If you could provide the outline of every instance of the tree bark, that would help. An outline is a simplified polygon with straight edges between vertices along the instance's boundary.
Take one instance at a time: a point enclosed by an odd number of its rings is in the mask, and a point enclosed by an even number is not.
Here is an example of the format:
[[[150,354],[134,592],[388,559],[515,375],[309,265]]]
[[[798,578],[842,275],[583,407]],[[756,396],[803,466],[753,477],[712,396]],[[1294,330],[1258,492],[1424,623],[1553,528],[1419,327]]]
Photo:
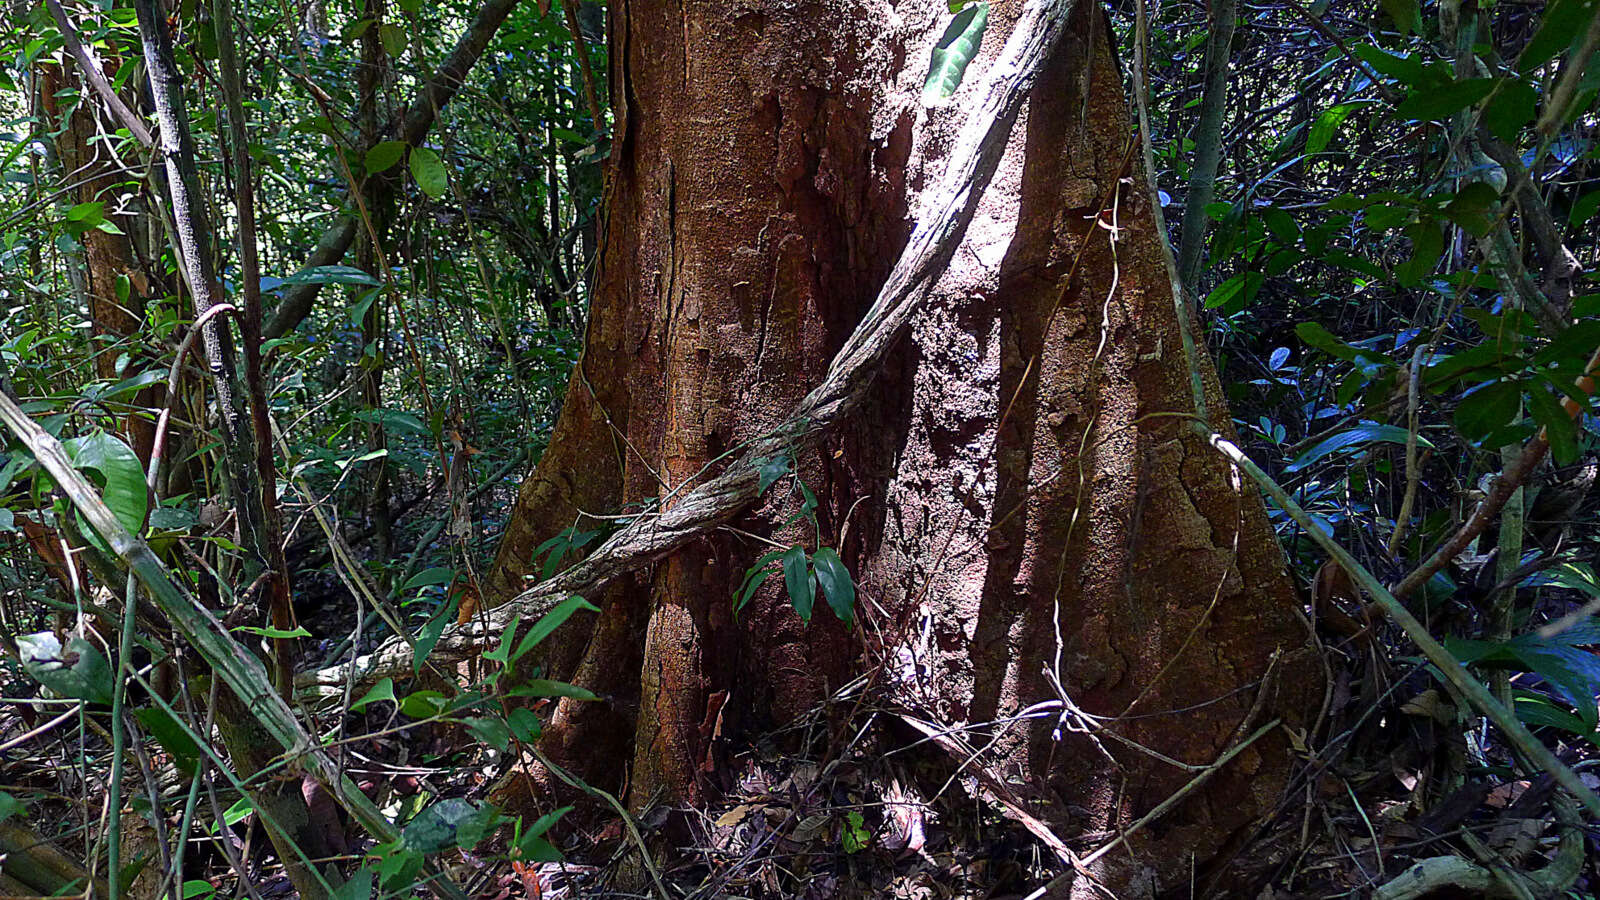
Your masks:
[[[878,699],[914,715],[996,739],[982,766],[1024,778],[1016,793],[1060,835],[1122,828],[1162,803],[1194,775],[1113,740],[1056,728],[1063,709],[1082,709],[1118,736],[1198,767],[1233,745],[1250,716],[1302,726],[1318,688],[1279,553],[1259,500],[1185,424],[1192,409],[1169,278],[1130,143],[1129,118],[1099,10],[1084,4],[1037,85],[962,242],[911,327],[912,341],[884,360],[867,404],[798,459],[798,477],[820,497],[819,529],[786,525],[796,501],[782,485],[737,525],[784,545],[837,546],[858,583],[860,630],[850,632],[823,607],[807,626],[775,578],[734,619],[731,598],[749,566],[769,547],[716,531],[610,588],[591,630],[554,642],[546,664],[608,700],[557,707],[546,750],[598,785],[628,784],[630,802],[701,803],[718,795],[725,738],[794,718],[874,663],[885,666]],[[938,0],[701,3],[625,0],[612,5],[612,99],[617,123],[600,265],[585,353],[546,456],[524,486],[485,590],[490,600],[515,594],[533,571],[531,548],[580,516],[658,500],[668,511],[733,449],[769,434],[820,380],[877,295],[943,168],[973,89],[964,87],[949,106],[924,110],[918,101],[931,47],[950,17]],[[1281,730],[1247,749],[1122,852],[1104,855],[1092,872],[1121,896],[1142,896],[1185,880],[1273,807],[1293,762]],[[966,83],[978,81],[1016,19],[1020,4],[999,4]],[[1227,431],[1227,411],[1208,363],[1203,375],[1218,428]],[[1054,704],[1048,717],[993,725],[1040,703]],[[1088,878],[1069,890],[1089,897]]]

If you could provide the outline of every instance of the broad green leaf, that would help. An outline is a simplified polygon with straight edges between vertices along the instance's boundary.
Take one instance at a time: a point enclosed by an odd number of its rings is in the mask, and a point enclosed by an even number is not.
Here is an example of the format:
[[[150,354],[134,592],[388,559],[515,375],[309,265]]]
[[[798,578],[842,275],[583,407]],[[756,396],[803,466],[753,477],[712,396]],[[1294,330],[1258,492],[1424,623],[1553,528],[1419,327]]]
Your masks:
[[[330,896],[331,900],[368,900],[372,897],[375,873],[372,869],[364,866],[355,871],[349,879],[334,889]]]
[[[535,713],[529,709],[519,706],[511,710],[507,717],[507,723],[512,736],[517,740],[524,743],[532,743],[540,738],[542,731],[542,724]]]
[[[1600,190],[1594,190],[1584,195],[1574,202],[1569,212],[1569,224],[1575,227],[1582,226],[1600,210]]]
[[[475,717],[463,719],[462,724],[481,742],[503,753],[509,751],[511,736],[509,728],[504,720],[493,717]]]
[[[247,795],[241,797],[223,813],[223,821],[225,825],[232,826],[241,822],[255,811],[253,803]]]
[[[1416,89],[1396,107],[1396,112],[1404,118],[1421,121],[1444,119],[1478,102],[1488,95],[1494,86],[1495,80],[1491,78],[1477,78],[1452,82],[1441,86]]]
[[[796,545],[784,552],[781,558],[787,592],[796,611],[805,623],[810,621],[815,597],[815,583],[811,576],[804,547]]]
[[[380,29],[380,40],[386,52],[389,56],[398,58],[403,55],[407,44],[407,35],[404,29],[397,25],[390,23],[384,23]]]
[[[444,196],[448,188],[448,177],[443,163],[437,153],[425,147],[417,147],[412,149],[409,160],[409,169],[419,188],[430,198],[436,200]]]
[[[1499,193],[1488,184],[1480,181],[1465,185],[1444,208],[1445,216],[1479,238],[1487,235],[1492,222],[1495,204],[1499,201]]]
[[[105,202],[94,201],[77,204],[67,211],[66,218],[70,221],[92,224],[102,219],[105,206]]]
[[[790,471],[793,461],[791,456],[785,454],[758,460],[756,464],[758,469],[758,496],[763,495],[772,484]]]
[[[523,829],[522,835],[523,839],[540,837],[550,830],[563,817],[575,807],[565,806],[544,815]]]
[[[852,622],[856,596],[852,576],[834,548],[821,547],[812,556],[812,564],[817,581],[821,586],[829,606],[840,620],[848,624]]]
[[[736,616],[760,588],[772,577],[777,574],[777,570],[769,568],[753,570],[753,576],[746,579],[744,586],[736,600],[734,607],[734,612]]]
[[[25,805],[10,793],[0,791],[0,822],[6,821],[17,815],[24,813],[26,809]]]
[[[1483,112],[1483,122],[1490,132],[1503,141],[1514,145],[1523,126],[1532,121],[1536,113],[1539,94],[1535,87],[1518,79],[1508,78],[1502,80],[1499,90],[1490,99]]]
[[[197,897],[212,896],[215,892],[215,887],[208,881],[197,879],[184,881],[182,888],[182,900],[192,900]],[[337,900],[346,900],[346,898],[336,894]],[[364,900],[366,895],[362,895]]]
[[[364,162],[366,170],[369,175],[383,172],[394,166],[404,157],[407,146],[404,141],[386,141],[376,144],[366,152]]]
[[[1304,451],[1291,463],[1285,467],[1285,472],[1295,472],[1333,454],[1374,443],[1406,444],[1409,436],[1407,429],[1396,426],[1365,422],[1326,438]],[[1416,441],[1419,447],[1430,448],[1434,446],[1428,439],[1419,434]]]
[[[1539,29],[1524,48],[1517,62],[1517,71],[1528,73],[1569,48],[1586,33],[1589,22],[1596,13],[1597,3],[1593,0],[1553,0],[1545,5],[1543,20]]]
[[[1413,285],[1426,281],[1433,273],[1445,249],[1443,231],[1438,222],[1428,219],[1408,225],[1403,232],[1412,241],[1412,255],[1403,265],[1396,267],[1396,274],[1402,284]]]
[[[106,432],[97,431],[62,443],[74,466],[83,471],[101,488],[104,502],[122,526],[131,533],[137,534],[143,529],[148,508],[148,494],[143,467],[132,449],[120,439]],[[84,522],[85,533],[93,533]]]
[[[1361,351],[1332,335],[1324,326],[1316,322],[1302,322],[1295,326],[1296,333],[1305,344],[1344,361],[1353,361],[1360,355]]]
[[[1557,706],[1544,696],[1526,691],[1517,691],[1514,700],[1514,710],[1519,720],[1532,727],[1551,727],[1583,737],[1600,747],[1600,736],[1577,716]]]
[[[178,769],[186,774],[192,774],[201,755],[201,750],[191,735],[165,710],[157,706],[133,710],[133,715],[171,756]]]
[[[413,719],[426,719],[439,715],[445,706],[445,697],[441,692],[434,690],[420,690],[412,693],[399,701],[398,708],[401,713]]]
[[[1265,280],[1264,272],[1246,271],[1234,275],[1217,286],[1205,299],[1204,306],[1209,309],[1222,308],[1226,313],[1233,313],[1242,310],[1259,291]]]
[[[357,711],[375,702],[384,701],[397,702],[392,678],[386,677],[371,688],[358,700],[353,703],[350,708],[352,712]]]
[[[1415,31],[1420,31],[1421,21],[1420,5],[1417,0],[1380,0],[1380,5],[1393,21],[1401,35],[1409,34]]]
[[[98,649],[82,638],[71,638],[64,649],[53,632],[41,632],[36,634],[17,636],[16,641],[24,672],[61,697],[105,704],[112,703],[113,679],[108,662]]]
[[[929,71],[922,94],[922,105],[930,107],[942,105],[952,97],[960,85],[967,67],[980,48],[989,13],[989,2],[978,2],[967,7],[956,14],[932,50]]]
[[[1512,422],[1519,412],[1522,396],[1521,386],[1515,381],[1502,380],[1488,384],[1463,397],[1459,402],[1454,418],[1457,427],[1466,438],[1473,440],[1482,440],[1496,430]]]
[[[1544,427],[1555,462],[1559,465],[1570,465],[1578,459],[1581,450],[1574,421],[1552,391],[1542,384],[1534,384],[1528,394],[1530,411],[1536,422]]]
[[[462,798],[450,798],[438,802],[423,810],[402,830],[401,844],[405,849],[424,854],[436,853],[459,846],[468,848],[477,842],[472,837],[481,834],[484,824],[496,815],[493,807],[476,805]]]

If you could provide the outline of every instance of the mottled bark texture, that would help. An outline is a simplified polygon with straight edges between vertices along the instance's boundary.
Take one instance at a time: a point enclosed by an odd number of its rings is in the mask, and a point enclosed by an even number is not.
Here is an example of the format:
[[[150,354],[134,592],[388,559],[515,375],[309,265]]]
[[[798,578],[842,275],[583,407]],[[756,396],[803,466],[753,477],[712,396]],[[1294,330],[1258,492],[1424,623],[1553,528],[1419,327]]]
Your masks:
[[[1139,170],[1127,168],[1131,125],[1099,10],[1087,4],[1040,81],[935,302],[882,372],[869,407],[800,461],[799,474],[818,493],[823,544],[838,544],[859,585],[863,626],[850,634],[824,610],[806,627],[774,579],[735,621],[730,600],[747,567],[769,547],[720,531],[598,598],[604,612],[553,645],[549,668],[604,695],[608,703],[561,705],[546,749],[600,785],[627,785],[632,804],[703,802],[719,790],[719,757],[728,738],[792,718],[878,660],[890,667],[878,698],[935,720],[998,736],[989,765],[1027,783],[1020,791],[1064,838],[1115,832],[1179,789],[1194,774],[1107,740],[1113,763],[1087,738],[1043,718],[1008,727],[982,725],[1059,698],[1048,669],[1075,703],[1119,734],[1190,764],[1207,764],[1233,741],[1276,651],[1284,651],[1258,715],[1302,725],[1321,693],[1306,665],[1305,636],[1261,503],[1177,416],[1192,409],[1172,298]],[[612,100],[617,122],[600,267],[585,356],[547,454],[524,488],[486,588],[492,603],[534,576],[532,548],[585,513],[617,513],[624,504],[668,497],[729,449],[772,428],[818,379],[881,285],[945,159],[968,93],[1010,28],[1016,4],[997,2],[981,54],[951,106],[929,110],[918,104],[930,48],[950,17],[941,0],[743,0],[719,3],[626,0],[613,4]],[[1150,830],[1094,867],[1127,898],[1181,883],[1272,808],[1293,762],[1281,731],[1262,740]],[[739,528],[813,548],[809,531],[782,527],[795,506],[780,489]],[[1225,409],[1208,364],[1211,410]]]

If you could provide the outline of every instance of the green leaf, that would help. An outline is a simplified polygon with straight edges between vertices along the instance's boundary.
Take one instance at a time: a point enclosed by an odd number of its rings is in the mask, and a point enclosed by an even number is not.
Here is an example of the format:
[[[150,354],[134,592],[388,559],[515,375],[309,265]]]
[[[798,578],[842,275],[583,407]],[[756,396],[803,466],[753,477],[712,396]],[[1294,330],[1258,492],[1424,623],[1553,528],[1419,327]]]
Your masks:
[[[777,574],[777,570],[770,568],[751,569],[751,575],[745,579],[744,585],[737,598],[733,610],[736,616],[766,581]]]
[[[1543,21],[1539,29],[1524,48],[1517,62],[1517,70],[1522,73],[1528,73],[1570,47],[1585,34],[1589,20],[1596,14],[1596,0],[1552,0],[1545,5]]]
[[[386,23],[380,27],[380,40],[388,56],[399,58],[404,52],[407,45],[407,35],[405,30],[396,24]]]
[[[462,720],[462,724],[481,742],[503,753],[509,751],[511,735],[507,723],[499,718],[489,717],[476,717]]]
[[[436,200],[444,196],[448,188],[448,177],[444,164],[435,152],[425,147],[416,147],[410,152],[409,169],[419,188],[430,198]]]
[[[110,705],[112,701],[113,678],[107,660],[96,647],[81,638],[70,638],[64,650],[54,632],[41,632],[36,634],[17,636],[16,641],[24,672],[61,697]]]
[[[193,774],[201,754],[201,749],[187,730],[165,710],[157,706],[133,710],[133,715],[171,756],[178,769],[186,774]]]
[[[1449,219],[1479,238],[1486,236],[1490,229],[1494,215],[1495,207],[1499,200],[1499,193],[1489,184],[1482,182],[1474,182],[1463,187],[1445,207],[1444,212]]]
[[[215,893],[215,888],[210,882],[198,879],[184,881],[182,888],[182,900],[193,900],[193,898],[210,896]],[[346,900],[335,893],[339,900]],[[364,894],[361,900],[366,900]]]
[[[302,637],[312,637],[313,635],[302,626],[298,626],[292,630],[281,629],[269,626],[264,627],[252,626],[236,626],[233,630],[257,635],[271,639],[290,639]]]
[[[513,737],[521,743],[531,743],[538,740],[542,732],[542,725],[537,715],[531,710],[524,707],[516,707],[511,710],[507,718],[507,723]]]
[[[1416,86],[1426,79],[1426,70],[1420,58],[1415,54],[1396,55],[1370,44],[1361,44],[1352,48],[1352,53],[1381,75],[1395,80],[1409,86]]]
[[[517,646],[516,651],[505,661],[508,666],[530,651],[575,613],[582,610],[598,613],[600,609],[578,596],[574,595],[560,602],[539,620]]]
[[[247,795],[242,796],[223,813],[223,821],[225,825],[232,826],[241,822],[255,811],[253,803]]]
[[[373,892],[375,872],[371,869],[364,866],[355,871],[349,879],[329,893],[331,900],[370,900]]]
[[[1393,21],[1398,31],[1403,35],[1416,31],[1420,31],[1421,21],[1420,8],[1418,0],[1380,0],[1380,5]]]
[[[821,547],[812,555],[811,560],[817,581],[821,586],[828,604],[838,618],[847,624],[852,623],[856,596],[852,576],[834,548]]]
[[[1264,273],[1253,271],[1245,271],[1234,275],[1217,286],[1205,299],[1204,306],[1209,309],[1222,308],[1229,314],[1241,311],[1259,291],[1265,280]]]
[[[407,145],[404,141],[386,141],[376,144],[366,152],[364,163],[368,175],[381,173],[391,168],[404,157]]]
[[[1522,387],[1515,381],[1502,380],[1491,383],[1463,397],[1458,405],[1454,418],[1455,424],[1464,436],[1471,440],[1480,441],[1496,430],[1510,424],[1517,415],[1521,405]]]
[[[443,566],[427,568],[408,579],[399,589],[397,593],[404,595],[421,587],[446,584],[452,581],[455,576],[455,570],[451,567]]]
[[[545,834],[567,814],[573,810],[573,806],[566,806],[544,815],[527,826],[522,833],[522,839],[537,838]]]
[[[1528,394],[1530,411],[1536,422],[1545,428],[1555,462],[1559,465],[1570,465],[1578,459],[1581,450],[1574,421],[1553,392],[1543,384],[1533,385]]]
[[[376,286],[381,286],[382,282],[372,275],[358,268],[341,265],[308,267],[282,279],[262,278],[262,290],[275,291],[287,286],[306,284],[342,284]]]
[[[989,2],[978,2],[967,7],[956,14],[932,50],[929,71],[922,94],[922,105],[929,107],[940,106],[947,102],[960,86],[965,70],[980,48],[989,13]]]
[[[427,719],[439,715],[445,705],[445,697],[441,692],[434,690],[419,690],[408,695],[399,702],[398,706],[401,713],[413,719]]]
[[[1600,210],[1600,190],[1595,190],[1585,194],[1572,204],[1569,214],[1569,224],[1576,228],[1582,226]]]
[[[758,469],[758,496],[763,495],[774,482],[788,473],[792,469],[793,460],[791,456],[785,454],[758,460],[756,464]]]
[[[1478,102],[1488,95],[1493,88],[1496,79],[1488,78],[1477,78],[1451,82],[1441,86],[1416,89],[1398,105],[1396,111],[1403,118],[1421,121],[1427,121],[1444,119]]]
[[[103,219],[105,203],[98,201],[79,203],[67,211],[66,216],[67,220],[91,225]]]
[[[398,702],[394,690],[394,683],[392,678],[386,677],[371,688],[358,700],[349,707],[352,712],[357,711],[373,703],[383,701]]]
[[[508,696],[537,698],[556,697],[570,698],[586,701],[599,701],[600,697],[587,689],[568,683],[544,679],[532,679],[507,692]]]
[[[846,815],[846,821],[841,832],[841,840],[842,848],[848,854],[854,854],[866,848],[870,839],[870,832],[866,829],[864,816],[860,812],[851,810]]]
[[[10,793],[0,791],[0,823],[26,812],[26,806]]]
[[[425,624],[416,637],[413,655],[413,672],[419,674],[422,665],[440,638],[445,626],[455,620],[458,602],[457,598],[452,597],[436,615]]]
[[[1330,455],[1375,442],[1391,443],[1403,445],[1408,441],[1408,430],[1397,426],[1365,422],[1333,435],[1307,449],[1285,468],[1286,473],[1296,472]],[[1428,439],[1419,434],[1416,441],[1419,447],[1430,448],[1434,446]]]
[[[63,447],[76,468],[85,472],[102,490],[104,502],[124,529],[135,535],[142,531],[148,509],[148,495],[143,467],[133,450],[119,438],[101,430],[63,442]],[[93,533],[84,521],[84,532]]]
[[[1600,743],[1600,736],[1577,716],[1557,706],[1542,695],[1525,691],[1516,691],[1514,699],[1514,709],[1518,718],[1530,727],[1551,727],[1587,738],[1592,743]]]
[[[815,583],[811,576],[807,562],[807,557],[803,547],[796,545],[784,552],[781,558],[787,592],[796,611],[805,623],[810,621],[815,597]]]
[[[1413,249],[1412,255],[1403,265],[1396,267],[1396,275],[1402,284],[1415,285],[1427,280],[1433,273],[1445,249],[1443,232],[1438,222],[1428,219],[1411,224],[1405,228],[1404,233],[1411,240]]]
[[[1508,78],[1502,80],[1500,88],[1489,101],[1484,110],[1482,118],[1485,125],[1496,137],[1510,144],[1515,144],[1523,126],[1532,121],[1535,116],[1539,97],[1538,90],[1533,86],[1517,79]]]
[[[481,835],[484,825],[496,815],[492,806],[478,806],[462,798],[450,798],[436,803],[423,810],[402,830],[400,843],[404,849],[423,854],[436,853],[456,847],[470,848],[476,841],[471,838]]]

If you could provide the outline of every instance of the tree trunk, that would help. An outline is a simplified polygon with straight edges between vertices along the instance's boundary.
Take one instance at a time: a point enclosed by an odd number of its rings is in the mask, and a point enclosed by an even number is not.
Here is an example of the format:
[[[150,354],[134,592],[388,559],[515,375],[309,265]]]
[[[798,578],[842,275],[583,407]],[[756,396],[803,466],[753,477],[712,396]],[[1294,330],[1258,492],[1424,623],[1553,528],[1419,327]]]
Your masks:
[[[786,525],[799,503],[782,481],[738,528],[786,545],[837,547],[857,582],[859,627],[849,631],[824,606],[807,626],[776,577],[734,618],[731,600],[747,569],[770,547],[721,530],[607,593],[593,628],[552,646],[547,666],[604,696],[605,704],[562,703],[546,736],[547,751],[601,786],[627,784],[631,803],[693,804],[716,798],[724,738],[790,720],[875,664],[886,666],[875,700],[927,720],[972,727],[996,743],[980,764],[1026,781],[1016,793],[1064,838],[1126,828],[1195,776],[1118,742],[1057,727],[1063,707],[1103,717],[1114,734],[1198,767],[1211,762],[1247,729],[1276,717],[1302,728],[1320,694],[1288,580],[1260,501],[1186,425],[1192,407],[1168,273],[1163,260],[1101,11],[1083,3],[1012,133],[1004,158],[928,309],[880,373],[868,408],[798,460],[797,475],[819,497],[818,528]],[[931,48],[951,18],[940,0],[693,3],[629,0],[610,5],[615,133],[599,268],[585,354],[545,459],[524,485],[486,589],[491,600],[507,598],[532,573],[531,548],[587,513],[665,498],[717,471],[721,455],[784,421],[864,314],[909,234],[925,191],[935,184],[973,91],[1016,18],[1017,4],[998,4],[965,86],[947,107],[919,103]],[[1185,882],[1277,802],[1292,761],[1281,729],[1252,745],[1160,821],[1160,852],[1149,829],[1091,869],[1124,898]],[[1203,363],[1218,429],[1229,427],[1214,373]],[[988,725],[1050,701],[1046,717]]]

